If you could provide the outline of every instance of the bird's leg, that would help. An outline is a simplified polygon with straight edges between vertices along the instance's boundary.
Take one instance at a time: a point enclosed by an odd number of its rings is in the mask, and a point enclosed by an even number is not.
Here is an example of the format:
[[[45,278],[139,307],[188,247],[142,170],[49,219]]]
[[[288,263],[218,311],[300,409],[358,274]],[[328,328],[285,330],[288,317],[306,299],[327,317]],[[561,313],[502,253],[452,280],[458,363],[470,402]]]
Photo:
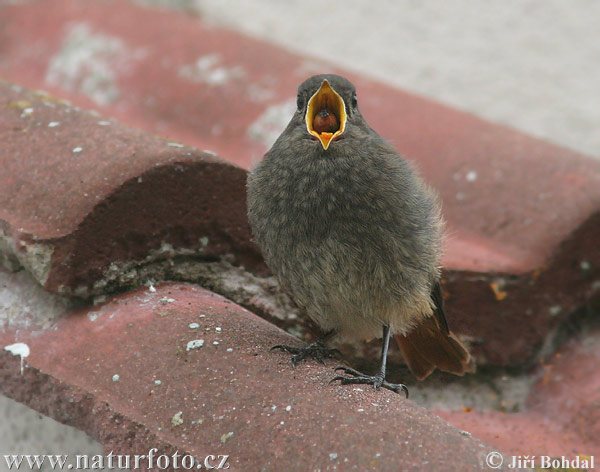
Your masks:
[[[379,371],[375,376],[368,376],[350,368],[341,366],[334,369],[337,371],[342,371],[352,376],[351,377],[343,376],[336,376],[329,382],[331,383],[339,380],[343,384],[372,384],[377,390],[381,387],[400,393],[400,390],[404,391],[407,399],[408,397],[408,388],[403,384],[394,384],[390,383],[385,380],[386,374],[386,367],[390,336],[390,329],[388,325],[383,325],[383,338],[381,356],[381,363]]]
[[[278,349],[288,352],[295,355],[291,359],[292,364],[295,365],[308,357],[311,357],[322,363],[325,358],[333,358],[340,354],[339,350],[325,347],[325,342],[335,335],[335,330],[331,329],[312,343],[302,348],[285,345],[277,345],[272,347],[271,350]]]

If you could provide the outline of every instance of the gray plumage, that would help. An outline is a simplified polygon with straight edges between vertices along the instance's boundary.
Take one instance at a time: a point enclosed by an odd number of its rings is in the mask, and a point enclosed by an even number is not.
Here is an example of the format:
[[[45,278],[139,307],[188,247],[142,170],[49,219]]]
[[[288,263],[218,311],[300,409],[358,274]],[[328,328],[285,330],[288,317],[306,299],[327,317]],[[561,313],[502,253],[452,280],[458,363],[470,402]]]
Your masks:
[[[382,325],[389,325],[392,333],[407,335],[423,317],[431,317],[435,308],[431,294],[440,277],[442,222],[437,198],[407,162],[365,122],[357,106],[354,86],[344,78],[336,75],[318,75],[307,80],[298,88],[298,109],[283,133],[248,177],[248,214],[253,233],[268,265],[277,276],[282,286],[293,298],[325,330],[334,329],[343,336],[362,339],[380,337]],[[319,141],[307,132],[305,121],[307,102],[322,84],[325,78],[345,102],[347,118],[345,131],[325,150]]]

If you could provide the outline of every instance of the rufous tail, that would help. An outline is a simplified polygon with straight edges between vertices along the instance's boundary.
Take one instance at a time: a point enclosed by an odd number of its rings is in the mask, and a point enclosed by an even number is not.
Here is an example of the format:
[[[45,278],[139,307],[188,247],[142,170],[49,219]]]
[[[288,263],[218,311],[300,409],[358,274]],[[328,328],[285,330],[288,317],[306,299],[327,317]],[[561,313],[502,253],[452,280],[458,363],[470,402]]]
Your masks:
[[[419,325],[406,335],[396,335],[395,338],[405,360],[412,373],[420,380],[424,379],[437,368],[443,371],[463,376],[467,372],[475,372],[475,364],[470,354],[466,348],[451,331],[446,331],[434,315],[423,319]]]

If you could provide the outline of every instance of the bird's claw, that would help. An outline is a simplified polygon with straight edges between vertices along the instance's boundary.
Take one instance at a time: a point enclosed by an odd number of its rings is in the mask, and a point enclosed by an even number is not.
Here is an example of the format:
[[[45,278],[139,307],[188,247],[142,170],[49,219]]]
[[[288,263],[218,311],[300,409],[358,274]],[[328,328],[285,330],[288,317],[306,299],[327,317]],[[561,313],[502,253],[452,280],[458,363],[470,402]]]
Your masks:
[[[376,390],[382,387],[399,394],[402,390],[404,393],[407,399],[409,395],[408,388],[403,384],[395,384],[387,382],[382,375],[368,376],[348,367],[340,366],[334,369],[337,371],[342,371],[352,376],[351,377],[343,376],[336,376],[330,380],[329,384],[340,381],[342,385],[351,384],[368,384],[373,385]]]

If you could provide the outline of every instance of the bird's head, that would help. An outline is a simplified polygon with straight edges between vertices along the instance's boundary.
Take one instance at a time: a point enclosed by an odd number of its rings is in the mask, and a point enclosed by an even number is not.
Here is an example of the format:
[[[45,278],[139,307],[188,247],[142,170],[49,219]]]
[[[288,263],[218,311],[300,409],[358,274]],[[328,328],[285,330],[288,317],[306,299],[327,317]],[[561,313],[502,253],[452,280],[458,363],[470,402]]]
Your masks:
[[[341,138],[346,129],[349,117],[358,112],[355,88],[346,78],[332,74],[312,76],[301,84],[298,89],[297,112],[303,114],[307,132],[320,142],[324,150],[328,149],[331,143]]]

